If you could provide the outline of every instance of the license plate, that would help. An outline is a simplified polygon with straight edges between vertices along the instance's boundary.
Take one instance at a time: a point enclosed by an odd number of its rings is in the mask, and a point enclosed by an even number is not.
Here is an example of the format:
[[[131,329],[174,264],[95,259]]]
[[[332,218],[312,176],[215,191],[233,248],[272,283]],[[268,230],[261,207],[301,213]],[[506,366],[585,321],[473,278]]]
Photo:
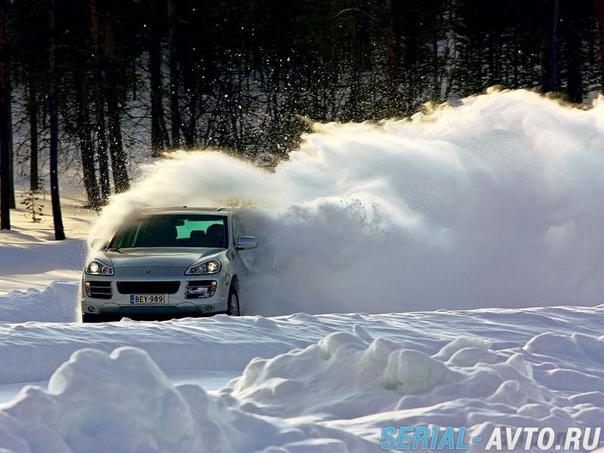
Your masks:
[[[160,294],[155,294],[141,295],[131,294],[130,297],[130,304],[165,304],[167,299],[166,295]]]

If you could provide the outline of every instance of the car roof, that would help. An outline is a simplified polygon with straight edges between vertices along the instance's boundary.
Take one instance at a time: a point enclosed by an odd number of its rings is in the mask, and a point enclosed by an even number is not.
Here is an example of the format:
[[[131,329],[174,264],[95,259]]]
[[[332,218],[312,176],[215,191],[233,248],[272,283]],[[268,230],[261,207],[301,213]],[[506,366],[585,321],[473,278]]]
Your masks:
[[[197,207],[182,206],[178,207],[170,207],[148,208],[141,211],[141,214],[145,215],[154,214],[182,214],[186,213],[205,214],[221,214],[228,215],[232,213],[233,209],[221,207]]]

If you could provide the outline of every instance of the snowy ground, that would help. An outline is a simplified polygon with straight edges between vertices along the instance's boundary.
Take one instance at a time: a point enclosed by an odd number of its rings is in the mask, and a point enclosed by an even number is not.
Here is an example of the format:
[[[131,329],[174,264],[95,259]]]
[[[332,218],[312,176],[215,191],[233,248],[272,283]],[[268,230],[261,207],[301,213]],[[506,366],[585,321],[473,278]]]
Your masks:
[[[79,208],[76,194],[64,202],[68,241],[53,243],[49,217],[36,226],[20,213],[13,213],[14,231],[0,233],[0,452],[358,452],[381,451],[382,429],[391,426],[466,428],[467,452],[488,451],[487,440],[501,427],[535,427],[561,433],[573,427],[600,429],[604,426],[604,268],[600,265],[604,244],[601,226],[604,219],[604,104],[587,111],[572,110],[523,91],[492,94],[465,100],[465,104],[406,122],[389,121],[379,125],[321,125],[288,161],[269,174],[215,152],[184,154],[152,165],[132,191],[114,199],[99,217]],[[76,324],[77,278],[88,253],[85,240],[102,235],[138,205],[237,203],[261,207],[251,223],[264,246],[255,258],[259,274],[246,288],[245,316],[151,322],[122,321],[100,325]],[[503,451],[583,451],[597,449],[597,442],[573,450],[559,439],[547,449],[521,444]],[[421,451],[438,451],[437,443]]]

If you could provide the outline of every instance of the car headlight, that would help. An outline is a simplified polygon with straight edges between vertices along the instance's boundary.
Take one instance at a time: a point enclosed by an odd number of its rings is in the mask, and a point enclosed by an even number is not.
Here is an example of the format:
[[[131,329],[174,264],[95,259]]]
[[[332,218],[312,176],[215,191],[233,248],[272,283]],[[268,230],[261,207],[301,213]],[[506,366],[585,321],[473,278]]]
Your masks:
[[[205,261],[199,263],[195,263],[186,270],[185,275],[203,275],[216,274],[220,272],[222,266],[220,261],[216,259],[213,259]]]
[[[110,276],[114,275],[114,268],[105,264],[102,262],[97,260],[93,260],[87,265],[85,269],[85,273],[89,275],[101,275]]]

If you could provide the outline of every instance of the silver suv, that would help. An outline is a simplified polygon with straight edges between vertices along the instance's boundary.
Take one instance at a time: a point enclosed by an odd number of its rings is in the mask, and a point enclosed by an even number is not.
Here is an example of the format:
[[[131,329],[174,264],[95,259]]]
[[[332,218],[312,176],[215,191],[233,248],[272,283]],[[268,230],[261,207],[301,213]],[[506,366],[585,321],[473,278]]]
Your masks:
[[[239,293],[241,280],[249,273],[242,256],[246,250],[257,248],[256,237],[246,235],[241,219],[236,211],[228,209],[182,207],[145,210],[122,224],[110,239],[84,267],[80,289],[80,299],[82,322],[92,322],[118,320],[123,317],[156,320],[194,316],[206,316],[222,313],[237,317],[240,313]]]

